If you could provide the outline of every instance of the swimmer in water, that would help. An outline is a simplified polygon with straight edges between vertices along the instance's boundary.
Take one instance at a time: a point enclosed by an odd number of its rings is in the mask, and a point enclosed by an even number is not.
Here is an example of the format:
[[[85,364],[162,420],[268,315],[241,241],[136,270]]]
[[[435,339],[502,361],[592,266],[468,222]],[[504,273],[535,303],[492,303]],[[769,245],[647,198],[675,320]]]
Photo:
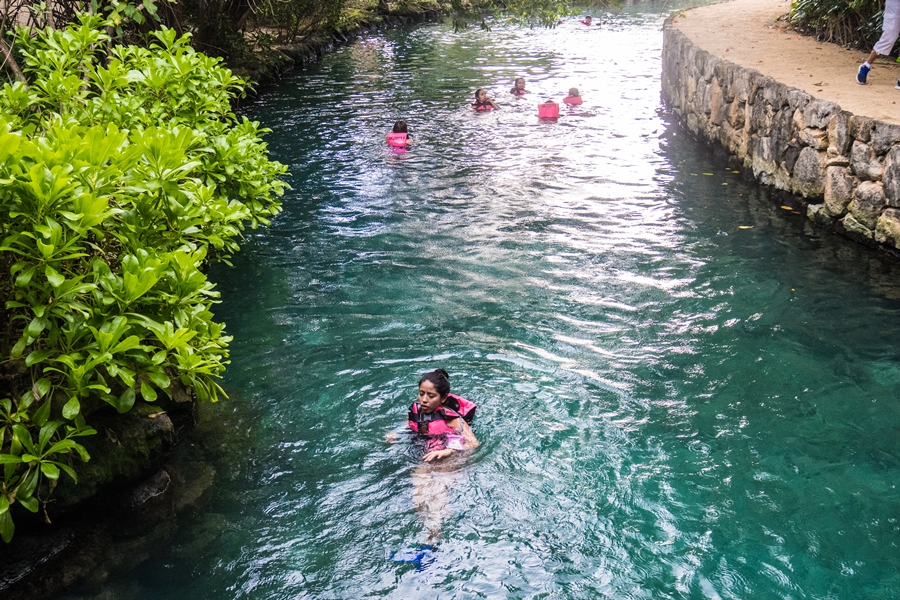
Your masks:
[[[498,109],[501,107],[497,104],[489,97],[484,89],[479,88],[475,93],[475,102],[471,105],[473,109],[480,112],[485,111],[489,111],[493,109]]]
[[[401,119],[396,121],[392,128],[392,132],[386,135],[387,142],[390,147],[396,149],[406,149],[408,145],[412,143],[412,141],[408,134],[408,126],[405,120]]]
[[[592,17],[589,15],[584,17],[584,18],[581,22],[581,24],[589,26],[592,25]]]
[[[432,542],[441,537],[442,522],[449,517],[449,490],[459,484],[462,474],[457,461],[443,461],[451,456],[479,447],[479,443],[466,420],[474,417],[475,405],[464,398],[451,394],[449,376],[443,368],[425,374],[419,381],[417,401],[410,406],[407,425],[420,438],[425,438],[425,453],[422,459],[423,463],[414,469],[411,475],[413,488],[413,502],[415,509],[421,516],[427,533],[426,542]],[[396,441],[398,431],[392,431],[385,437],[388,442]]]
[[[529,91],[525,89],[526,85],[525,79],[521,77],[515,79],[514,86],[511,90],[511,93],[516,96],[521,96],[530,93]]]
[[[563,99],[563,102],[568,105],[582,105],[582,99],[579,92],[578,88],[572,87],[574,88],[570,88],[568,96]]]

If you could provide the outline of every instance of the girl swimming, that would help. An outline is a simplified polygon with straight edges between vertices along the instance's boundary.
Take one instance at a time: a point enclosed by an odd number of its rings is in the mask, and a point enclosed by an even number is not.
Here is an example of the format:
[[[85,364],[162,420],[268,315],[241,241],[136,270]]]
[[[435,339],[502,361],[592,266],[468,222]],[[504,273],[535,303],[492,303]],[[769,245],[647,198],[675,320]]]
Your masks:
[[[531,93],[525,89],[526,85],[525,79],[521,77],[515,79],[514,86],[511,90],[511,93],[516,96],[520,96]]]
[[[408,137],[408,127],[405,120],[400,119],[395,122],[391,133],[387,134],[386,138],[389,146],[395,149],[406,149],[412,140]]]
[[[426,438],[426,453],[423,458],[426,463],[452,456],[457,451],[475,449],[479,444],[467,422],[474,416],[475,405],[463,398],[450,394],[449,376],[444,369],[437,369],[424,375],[419,381],[418,400],[410,406],[408,414],[408,426],[415,433]]]
[[[489,111],[493,109],[500,109],[499,105],[495,103],[492,99],[488,97],[487,92],[483,89],[479,88],[475,93],[475,101],[472,105],[473,109],[480,112],[483,111]]]

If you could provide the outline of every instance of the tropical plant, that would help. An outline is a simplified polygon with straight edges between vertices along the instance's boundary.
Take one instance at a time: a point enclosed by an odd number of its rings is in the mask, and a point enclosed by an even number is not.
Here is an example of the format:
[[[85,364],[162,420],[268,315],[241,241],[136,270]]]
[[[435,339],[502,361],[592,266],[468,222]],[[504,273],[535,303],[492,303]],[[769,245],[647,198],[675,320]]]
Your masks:
[[[0,88],[0,296],[4,297],[0,357],[0,537],[8,542],[14,531],[10,508],[16,503],[35,512],[47,481],[50,492],[61,471],[75,478],[71,457],[89,458],[76,438],[94,433],[86,421],[104,402],[121,412],[128,411],[139,397],[150,403],[172,392],[173,380],[193,390],[200,400],[214,401],[224,393],[216,381],[227,364],[229,338],[210,310],[219,295],[203,273],[212,255],[226,262],[237,249],[243,227],[264,224],[281,209],[278,200],[286,185],[278,179],[286,167],[269,160],[259,124],[235,117],[230,103],[243,92],[242,82],[216,60],[192,50],[187,37],[165,27],[152,33],[147,47],[108,44],[111,20],[81,13],[70,27],[32,32],[20,27],[14,39],[25,79]]]
[[[870,50],[880,36],[883,16],[884,0],[794,0],[789,16],[792,26],[816,36],[819,40],[838,44],[849,47]]]

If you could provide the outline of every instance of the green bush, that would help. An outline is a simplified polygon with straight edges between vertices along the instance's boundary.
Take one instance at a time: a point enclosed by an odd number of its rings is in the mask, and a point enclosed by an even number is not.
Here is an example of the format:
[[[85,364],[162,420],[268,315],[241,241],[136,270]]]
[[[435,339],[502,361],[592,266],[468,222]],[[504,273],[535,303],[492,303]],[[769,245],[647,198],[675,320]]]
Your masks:
[[[794,27],[816,36],[820,40],[869,51],[881,35],[884,4],[883,0],[794,0],[790,14],[790,21]]]
[[[34,34],[17,29],[15,42],[27,81],[3,85],[0,95],[0,297],[5,298],[0,353],[0,537],[9,542],[14,530],[10,507],[16,502],[34,513],[63,470],[74,479],[72,457],[89,458],[76,438],[94,433],[84,418],[105,402],[125,413],[139,396],[149,403],[170,392],[173,379],[193,389],[200,400],[215,401],[223,392],[216,382],[228,361],[228,338],[210,310],[218,295],[203,272],[211,254],[226,262],[237,249],[243,227],[264,224],[281,209],[278,199],[287,185],[278,179],[286,167],[269,160],[259,124],[235,117],[230,105],[244,85],[216,60],[193,51],[187,38],[165,28],[153,33],[148,47],[108,45],[109,20],[82,14],[66,29],[48,29]]]

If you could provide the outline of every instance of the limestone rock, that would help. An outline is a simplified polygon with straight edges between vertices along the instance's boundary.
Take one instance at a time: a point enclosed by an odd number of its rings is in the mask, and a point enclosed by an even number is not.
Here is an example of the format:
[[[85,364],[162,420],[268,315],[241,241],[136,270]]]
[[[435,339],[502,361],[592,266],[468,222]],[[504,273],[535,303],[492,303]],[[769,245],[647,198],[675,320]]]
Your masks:
[[[874,237],[877,242],[889,245],[894,247],[900,249],[900,210],[893,208],[889,208],[884,210],[877,222]]]
[[[874,240],[874,232],[857,221],[852,214],[847,214],[841,221],[845,231],[849,237],[864,242]]]
[[[874,229],[878,219],[887,204],[883,189],[883,185],[879,182],[871,182],[867,181],[861,183],[855,190],[853,194],[853,199],[849,205],[849,209],[856,221],[862,224],[869,229]]]
[[[824,195],[824,208],[830,216],[835,217],[843,215],[846,211],[848,206],[852,200],[854,188],[858,185],[858,180],[852,176],[848,168],[832,166],[826,168]]]
[[[840,106],[836,103],[820,99],[812,99],[803,110],[803,116],[808,127],[822,129],[826,128],[833,115],[840,113]]]
[[[848,153],[852,139],[849,132],[849,120],[852,114],[844,110],[838,113],[833,115],[828,122],[827,130],[829,145],[834,147],[839,155],[845,155]]]
[[[809,147],[804,147],[800,153],[793,170],[793,184],[792,189],[794,193],[807,197],[821,196],[824,191],[824,171],[825,153],[817,151]]]
[[[738,98],[736,96],[734,100],[727,108],[726,113],[727,122],[735,129],[741,129],[744,127],[745,117],[745,103]]]
[[[725,101],[723,95],[723,90],[719,84],[718,79],[714,78],[710,84],[709,91],[709,95],[710,121],[715,124],[721,124],[725,113]]]
[[[856,140],[866,143],[870,142],[872,130],[874,126],[874,120],[868,117],[864,117],[856,115],[852,115],[848,121],[848,127],[850,136]]]
[[[826,130],[808,127],[808,128],[802,130],[799,137],[802,142],[807,145],[818,151],[828,149],[828,135]]]
[[[807,208],[807,218],[819,224],[828,226],[834,223],[834,217],[826,208],[824,204],[810,204]]]
[[[889,151],[892,146],[900,142],[900,125],[891,124],[879,121],[878,120],[875,124],[871,139],[871,146],[878,155],[882,155]]]
[[[799,89],[790,89],[787,93],[787,101],[790,107],[796,110],[798,109],[803,110],[809,103],[812,99],[811,95]]]
[[[883,164],[879,161],[871,147],[864,143],[858,141],[853,143],[851,150],[850,161],[854,172],[861,180],[881,180],[884,169]]]
[[[896,208],[900,206],[900,146],[895,146],[889,152],[885,160],[885,169],[883,179],[885,192],[889,205]]]

